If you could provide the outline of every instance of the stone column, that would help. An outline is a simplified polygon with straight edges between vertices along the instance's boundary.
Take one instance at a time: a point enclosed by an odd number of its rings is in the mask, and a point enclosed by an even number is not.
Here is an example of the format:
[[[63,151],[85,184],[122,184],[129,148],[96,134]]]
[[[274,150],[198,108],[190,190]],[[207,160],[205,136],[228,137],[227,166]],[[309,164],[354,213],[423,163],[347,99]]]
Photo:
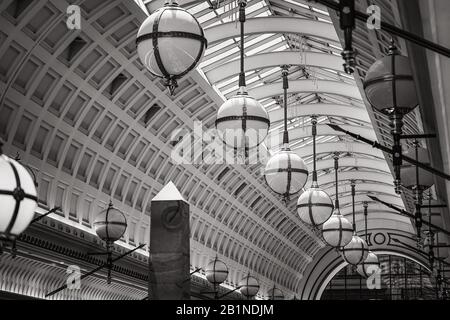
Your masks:
[[[149,298],[153,300],[186,300],[190,299],[190,241],[189,214],[189,205],[184,199],[174,184],[170,181],[153,199],[151,203],[150,253],[149,266],[150,279],[149,280]]]

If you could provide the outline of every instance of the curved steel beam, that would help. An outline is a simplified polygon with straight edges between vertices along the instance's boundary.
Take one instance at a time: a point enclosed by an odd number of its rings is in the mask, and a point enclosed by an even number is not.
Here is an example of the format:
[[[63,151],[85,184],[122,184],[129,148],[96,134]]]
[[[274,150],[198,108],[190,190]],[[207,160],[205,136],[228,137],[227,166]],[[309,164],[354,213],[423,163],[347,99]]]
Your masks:
[[[289,139],[292,145],[296,140],[299,140],[312,137],[312,127],[308,125],[309,126],[296,127],[289,129]],[[376,140],[376,136],[372,128],[364,126],[340,125],[346,130],[351,131],[367,138],[370,139]],[[317,125],[317,136],[346,136],[346,133],[338,132],[326,125]],[[283,132],[281,127],[279,131],[271,131],[266,139],[266,144],[274,147],[276,143],[281,144],[282,140]],[[270,125],[275,125],[272,121]],[[312,144],[311,149],[312,151]]]
[[[324,153],[331,153],[335,152],[344,153],[349,153],[364,154],[382,159],[384,159],[383,153],[379,150],[371,147],[365,144],[354,142],[329,142],[325,143],[318,143],[316,148],[317,150],[317,155]],[[307,157],[312,155],[310,145],[299,148],[291,148],[301,157]]]
[[[258,34],[288,33],[295,34],[300,34],[308,36],[317,37],[340,45],[339,39],[334,28],[333,24],[322,22],[315,20],[291,17],[269,16],[271,17],[260,17],[247,19],[245,23],[245,35]],[[219,24],[205,29],[205,35],[209,45],[232,38],[238,37],[241,34],[239,28],[236,28],[236,22],[232,20],[231,22]]]
[[[397,196],[383,192],[384,193],[378,194],[381,200],[381,198],[385,201],[395,205],[399,207],[403,207],[403,201]],[[350,204],[350,210],[352,210],[351,203],[352,205],[352,197],[351,195],[347,195],[343,196],[339,195],[339,199],[340,205],[343,208]],[[367,195],[357,194],[355,196],[355,202],[360,202],[367,201]],[[331,195],[334,196],[334,194]]]
[[[378,226],[376,227],[389,226],[398,229],[402,228],[402,230],[407,232],[414,233],[414,229],[410,219],[407,217],[399,215],[394,212],[381,212],[377,211],[373,216],[368,219],[368,224],[373,227]],[[355,220],[357,227],[357,233],[361,236],[365,234],[364,230],[365,226],[365,220],[364,216],[362,212],[357,212],[355,216]],[[352,215],[351,211],[345,212],[341,209],[341,214],[346,217],[350,221],[352,221]]]
[[[393,186],[393,178],[390,173],[386,173],[366,171],[355,171],[339,172],[339,181],[341,182],[347,180],[359,180],[380,182],[386,184]],[[320,176],[318,180],[319,180],[320,185],[325,185],[329,183],[334,183],[335,179],[334,172],[324,175]]]
[[[340,57],[330,54],[325,53],[307,52],[303,53],[299,51],[283,51],[279,52],[270,52],[253,55],[245,58],[245,72],[247,72],[259,69],[278,67],[280,64],[295,65],[303,65],[315,67],[331,69],[337,71],[342,71],[342,60]],[[240,61],[237,59],[223,64],[205,73],[206,76],[211,83],[215,83],[230,78],[239,74],[239,65]]]
[[[375,169],[382,171],[382,172],[391,173],[389,167],[384,159],[374,159],[351,157],[339,158],[339,168],[352,167]],[[334,159],[325,159],[321,160],[319,159],[316,164],[318,171],[329,169],[334,169]],[[348,188],[350,191],[350,186]]]
[[[356,192],[364,192],[369,193],[385,194],[392,195],[392,190],[387,189],[385,185],[383,185],[375,183],[358,183],[356,186]],[[339,185],[338,188],[338,192],[339,194],[343,194],[347,193],[351,194],[351,189],[350,182],[349,184],[343,185]],[[322,189],[330,195],[334,195],[335,193],[335,186],[331,186],[327,188]],[[372,201],[371,199],[366,196],[365,202],[366,201]]]
[[[298,117],[308,117],[312,115],[323,116],[330,116],[343,117],[369,123],[371,123],[366,109],[347,105],[323,103],[318,103],[314,104],[300,104],[288,106],[288,118],[290,119]],[[269,117],[272,124],[284,120],[284,112],[282,108],[269,112]],[[299,85],[306,89],[309,81],[312,80],[297,80],[306,82]],[[294,88],[292,83],[297,81],[290,81],[289,86],[289,92],[291,93]],[[349,91],[357,91],[353,85],[345,88]],[[264,85],[261,90],[266,89],[269,85]],[[320,135],[322,131],[318,131],[317,134]],[[351,94],[356,94],[356,92],[352,92]],[[250,92],[254,92],[251,89]]]
[[[337,81],[327,80],[295,80],[289,82],[289,94],[300,93],[324,93],[342,96],[361,101],[361,96],[357,86]],[[279,96],[283,93],[282,82],[276,82],[270,84],[258,86],[249,90],[250,95],[259,100],[267,98]]]

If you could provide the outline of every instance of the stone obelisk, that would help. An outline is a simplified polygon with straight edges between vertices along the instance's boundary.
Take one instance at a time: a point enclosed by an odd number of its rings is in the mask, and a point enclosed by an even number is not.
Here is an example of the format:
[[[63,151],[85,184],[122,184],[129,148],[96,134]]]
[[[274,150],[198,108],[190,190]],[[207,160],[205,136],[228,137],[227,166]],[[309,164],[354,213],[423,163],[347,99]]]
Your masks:
[[[173,183],[169,182],[153,199],[151,203],[150,253],[149,266],[149,298],[153,300],[183,300],[190,299],[190,239],[189,216],[189,205],[183,198],[179,191]]]

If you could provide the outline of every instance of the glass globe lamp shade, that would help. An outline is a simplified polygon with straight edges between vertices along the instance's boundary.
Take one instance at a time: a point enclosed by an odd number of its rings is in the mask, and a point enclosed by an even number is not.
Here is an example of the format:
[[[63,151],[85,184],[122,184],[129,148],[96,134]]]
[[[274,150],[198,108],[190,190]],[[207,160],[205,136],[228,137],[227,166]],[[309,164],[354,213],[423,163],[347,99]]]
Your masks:
[[[267,184],[275,193],[288,197],[299,192],[303,188],[307,181],[308,177],[308,169],[303,159],[296,153],[287,148],[282,148],[279,152],[272,156],[267,162],[264,173],[264,177]]]
[[[411,189],[416,186],[416,168],[413,164],[403,161],[403,165],[401,167],[401,182],[404,187]],[[430,188],[434,183],[433,174],[428,171],[419,168],[419,187],[423,190]],[[430,165],[430,163],[427,149],[419,147],[417,151],[418,151],[418,161],[425,164]],[[415,147],[410,147],[404,155],[413,159],[416,159]]]
[[[248,275],[242,279],[239,283],[240,291],[245,297],[249,298],[253,297],[259,292],[260,286],[258,280],[254,277]]]
[[[390,113],[393,109],[393,93],[392,82],[395,81],[396,91],[396,106],[402,114],[406,114],[415,108],[418,104],[418,100],[416,94],[416,90],[413,78],[409,59],[401,55],[396,54],[392,55],[388,55],[376,61],[368,70],[364,82],[364,88],[367,99],[374,108],[384,113]],[[392,59],[393,55],[395,60],[395,75],[392,74]]]
[[[348,244],[352,240],[353,230],[352,225],[345,217],[340,214],[340,211],[335,209],[334,213],[331,216],[322,226],[322,234],[325,241],[329,246],[333,247],[338,249]]]
[[[264,141],[268,133],[270,122],[268,114],[264,107],[255,99],[249,95],[242,87],[237,94],[224,102],[218,111],[215,125],[219,135],[227,146],[235,149],[254,148]]]
[[[197,66],[204,54],[207,44],[202,27],[193,15],[175,3],[170,4],[166,3],[163,7],[152,13],[142,24],[137,35],[137,52],[140,59],[144,66],[155,76],[167,79],[179,79]]]
[[[221,284],[222,283],[227,279],[228,275],[229,272],[227,267],[226,264],[217,258],[216,258],[210,262],[207,266],[205,270],[206,272],[206,277],[209,282],[215,285]]]
[[[380,267],[378,258],[376,254],[370,251],[369,251],[365,260],[357,266],[357,271],[362,277],[367,278],[379,269]]]
[[[125,215],[122,212],[115,208],[110,204],[107,209],[103,210],[96,216],[93,224],[95,231],[99,238],[108,243],[114,242],[120,239],[125,232],[127,227],[127,223]]]
[[[324,191],[316,184],[315,184],[300,195],[297,202],[297,212],[300,219],[305,223],[313,226],[314,227],[318,227],[327,221],[332,215],[334,206],[332,200],[328,194]]]
[[[350,242],[342,248],[341,254],[345,261],[350,264],[355,266],[365,261],[368,255],[368,246],[365,240],[360,237],[354,234]]]
[[[33,178],[25,167],[18,162],[0,153],[0,240],[5,240],[10,241],[14,240],[28,227],[34,216],[37,205],[37,193]]]
[[[283,292],[279,289],[275,287],[274,287],[270,289],[269,290],[267,294],[269,300],[284,300],[284,296]]]

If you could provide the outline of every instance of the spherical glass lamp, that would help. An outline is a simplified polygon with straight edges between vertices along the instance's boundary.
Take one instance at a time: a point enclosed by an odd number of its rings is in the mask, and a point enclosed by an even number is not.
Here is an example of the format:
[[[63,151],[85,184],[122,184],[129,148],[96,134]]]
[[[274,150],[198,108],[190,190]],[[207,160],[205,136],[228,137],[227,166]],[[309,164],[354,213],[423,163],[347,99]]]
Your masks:
[[[18,162],[2,154],[1,145],[0,141],[0,233],[0,241],[13,241],[28,227],[34,216],[37,205],[37,193],[33,178],[25,167]]]
[[[218,111],[215,125],[219,135],[227,146],[236,149],[250,149],[255,147],[264,141],[268,133],[270,122],[268,114],[264,107],[254,98],[248,95],[244,87],[241,87],[236,95],[224,102]]]
[[[140,59],[144,66],[155,76],[165,79],[166,85],[172,93],[177,86],[177,79],[181,78],[196,67],[202,58],[204,54],[207,44],[203,29],[200,24],[194,16],[186,10],[182,8],[174,1],[166,1],[165,5],[151,14],[142,24],[137,35],[137,51]]]
[[[120,239],[125,232],[127,227],[127,223],[125,215],[120,211],[113,207],[112,203],[110,203],[107,209],[100,212],[95,218],[93,225],[96,233],[99,237],[101,239],[109,244],[114,242]]]
[[[395,46],[391,46],[388,55],[376,61],[368,70],[364,82],[364,89],[367,99],[374,108],[386,114],[392,113],[395,104],[397,111],[402,114],[406,114],[412,110],[418,105],[418,101],[416,93],[416,89],[409,60],[406,56],[399,55]],[[395,102],[393,91],[393,81],[395,88]],[[395,70],[393,70],[393,64]]]
[[[368,255],[368,246],[365,240],[358,236],[359,235],[354,234],[350,242],[342,248],[341,254],[345,261],[350,264],[355,266],[365,261]]]
[[[352,225],[345,217],[341,215],[339,209],[335,208],[334,212],[330,218],[322,225],[322,234],[325,241],[329,246],[339,249],[347,245],[352,239],[353,230]]]
[[[206,272],[206,277],[209,282],[216,286],[222,283],[227,279],[229,271],[225,263],[220,260],[216,257],[215,259],[210,262],[207,266],[205,270]]]
[[[357,269],[357,271],[362,277],[367,278],[379,269],[380,267],[379,261],[377,255],[371,251],[368,251],[367,257],[362,263],[358,264]]]
[[[311,187],[301,194],[298,200],[297,205],[297,212],[300,219],[304,222],[317,228],[328,220],[332,215],[334,206],[333,205],[332,200],[328,194],[319,187],[317,183],[315,183]]]
[[[269,301],[270,300],[284,300],[284,295],[282,291],[274,286],[273,288],[269,289],[268,293],[267,293]]]
[[[265,180],[268,186],[276,193],[283,196],[287,200],[290,196],[299,192],[303,188],[307,181],[308,177],[308,169],[303,159],[295,152],[291,151],[289,147],[283,147],[280,151],[271,157],[267,163],[265,168],[264,175]]]
[[[247,299],[254,297],[259,291],[260,287],[258,280],[254,277],[250,275],[245,276],[239,283],[240,291]]]
[[[401,167],[401,181],[403,186],[409,189],[415,188],[417,182],[416,179],[416,166],[404,161]],[[430,188],[434,183],[433,174],[428,171],[419,168],[419,188],[423,190]],[[417,152],[418,152],[417,156],[418,161],[425,164],[430,165],[430,163],[427,149],[418,146]],[[415,147],[410,147],[404,155],[413,159],[416,159],[416,152]]]

